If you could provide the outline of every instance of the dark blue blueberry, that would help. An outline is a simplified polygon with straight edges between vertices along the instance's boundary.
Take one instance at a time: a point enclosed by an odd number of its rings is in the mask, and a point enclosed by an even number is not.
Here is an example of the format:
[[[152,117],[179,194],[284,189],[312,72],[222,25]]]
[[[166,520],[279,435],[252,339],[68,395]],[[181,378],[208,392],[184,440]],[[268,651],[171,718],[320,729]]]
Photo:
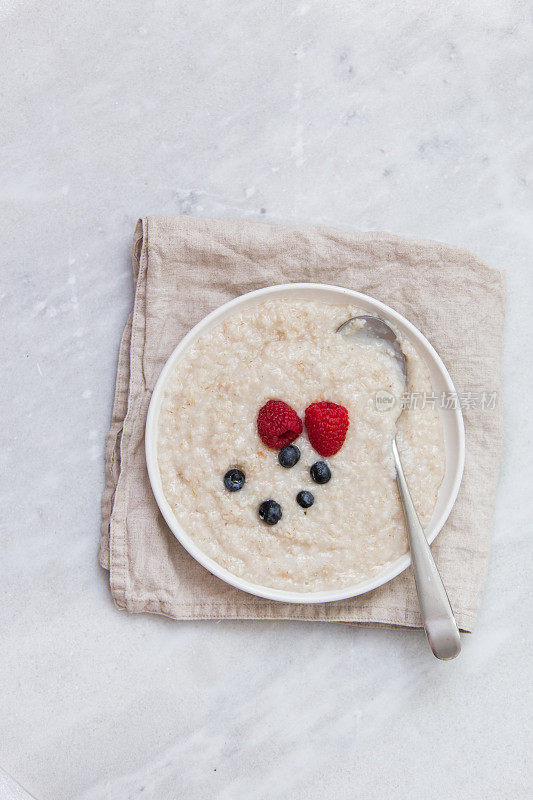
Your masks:
[[[304,490],[298,493],[296,497],[297,502],[302,508],[306,509],[313,505],[314,501],[314,497],[312,493],[308,491]]]
[[[275,525],[282,518],[282,510],[280,504],[273,500],[266,500],[259,507],[258,512],[260,519],[269,525]]]
[[[228,470],[224,477],[224,484],[227,489],[231,492],[235,492],[240,490],[244,486],[245,480],[245,474],[240,470],[236,468],[231,468],[233,469]]]
[[[321,461],[317,461],[311,466],[310,471],[311,476],[314,481],[319,484],[324,484],[328,482],[331,477],[331,472],[328,466],[325,462]]]
[[[285,446],[279,451],[278,456],[278,460],[282,467],[286,468],[290,468],[294,466],[299,460],[301,455],[300,450],[295,444],[290,444]]]

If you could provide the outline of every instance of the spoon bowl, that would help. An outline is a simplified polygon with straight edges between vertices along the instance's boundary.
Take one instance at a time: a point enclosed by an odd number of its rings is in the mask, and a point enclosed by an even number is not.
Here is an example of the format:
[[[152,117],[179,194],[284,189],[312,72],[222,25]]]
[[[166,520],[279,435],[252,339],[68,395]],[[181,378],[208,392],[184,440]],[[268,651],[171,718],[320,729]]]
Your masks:
[[[386,322],[377,316],[369,315],[362,315],[350,318],[339,327],[336,332],[341,334],[347,338],[354,340],[374,340],[378,339],[386,343],[392,351],[392,354],[400,369],[404,378],[404,387],[407,383],[407,361],[400,344],[394,331]]]

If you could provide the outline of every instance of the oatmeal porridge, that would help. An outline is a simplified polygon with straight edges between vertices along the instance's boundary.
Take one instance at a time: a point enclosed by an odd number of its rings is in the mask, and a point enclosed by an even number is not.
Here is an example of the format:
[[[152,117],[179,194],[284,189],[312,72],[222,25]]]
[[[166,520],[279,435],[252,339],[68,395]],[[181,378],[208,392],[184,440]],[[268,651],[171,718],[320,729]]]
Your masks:
[[[339,589],[371,578],[409,549],[396,485],[391,449],[404,388],[402,377],[388,349],[378,343],[355,343],[334,332],[348,318],[364,312],[353,305],[277,298],[237,312],[198,338],[172,372],[166,384],[158,425],[158,460],[164,494],[181,526],[204,553],[237,576],[263,586],[299,592]],[[398,442],[410,490],[423,527],[430,521],[445,468],[443,432],[436,408],[406,408],[398,422]],[[426,365],[408,340],[400,339],[407,359],[410,392],[430,392],[432,383]],[[397,402],[376,404],[377,392],[388,392]]]

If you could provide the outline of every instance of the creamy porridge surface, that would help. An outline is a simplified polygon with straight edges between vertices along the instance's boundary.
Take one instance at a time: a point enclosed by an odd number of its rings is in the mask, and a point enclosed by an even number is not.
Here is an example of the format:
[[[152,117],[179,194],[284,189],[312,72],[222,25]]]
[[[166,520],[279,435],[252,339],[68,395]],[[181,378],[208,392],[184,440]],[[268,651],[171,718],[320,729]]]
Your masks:
[[[302,592],[341,588],[370,578],[408,550],[401,506],[397,493],[390,444],[396,428],[398,404],[387,411],[376,410],[375,393],[384,389],[399,398],[403,390],[402,379],[388,351],[380,345],[354,344],[334,332],[344,320],[364,312],[352,305],[281,299],[265,302],[231,316],[199,338],[180,361],[167,381],[159,420],[158,457],[164,493],[179,522],[204,553],[236,575],[263,586]],[[270,399],[284,400],[303,418],[306,406],[322,399],[346,406],[351,423],[342,450],[327,460],[333,477],[322,486],[312,482],[308,468],[321,457],[312,448],[304,431],[296,442],[302,453],[300,461],[289,470],[278,464],[278,451],[267,448],[258,436],[256,423],[259,409]],[[398,441],[409,486],[423,527],[431,518],[445,466],[443,435],[437,410],[428,407],[405,410],[399,422]],[[432,391],[428,369],[412,345],[404,339],[400,340],[408,361],[409,391],[416,392]],[[269,527],[258,518],[258,506],[266,499],[276,499],[284,512],[279,524]],[[224,473],[233,466],[242,469],[247,481],[240,491],[228,493],[223,484]],[[300,490],[312,491],[315,505],[305,511],[294,500]]]

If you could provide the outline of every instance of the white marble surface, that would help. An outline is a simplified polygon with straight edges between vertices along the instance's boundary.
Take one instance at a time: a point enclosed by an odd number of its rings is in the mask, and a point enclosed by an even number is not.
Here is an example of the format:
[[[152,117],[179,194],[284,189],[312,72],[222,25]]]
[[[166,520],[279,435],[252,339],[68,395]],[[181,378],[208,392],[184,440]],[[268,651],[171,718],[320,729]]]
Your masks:
[[[426,3],[219,0],[138,2],[5,0],[0,15],[6,36],[2,56],[1,302],[3,379],[1,450],[2,528],[0,626],[0,765],[40,800],[218,800],[360,798],[515,800],[529,796],[531,735],[530,663],[531,417],[532,197],[532,4],[520,0]],[[157,212],[325,223],[349,229],[380,229],[464,245],[507,272],[509,290],[504,373],[505,443],[489,576],[478,625],[457,662],[442,664],[431,658],[421,633],[293,623],[176,623],[150,616],[129,617],[115,610],[96,560],[104,437],[109,422],[119,337],[131,304],[130,239],[137,216]]]

